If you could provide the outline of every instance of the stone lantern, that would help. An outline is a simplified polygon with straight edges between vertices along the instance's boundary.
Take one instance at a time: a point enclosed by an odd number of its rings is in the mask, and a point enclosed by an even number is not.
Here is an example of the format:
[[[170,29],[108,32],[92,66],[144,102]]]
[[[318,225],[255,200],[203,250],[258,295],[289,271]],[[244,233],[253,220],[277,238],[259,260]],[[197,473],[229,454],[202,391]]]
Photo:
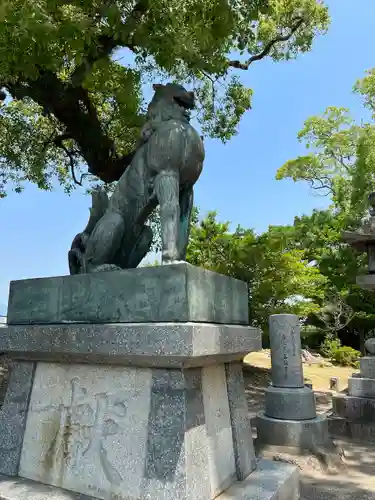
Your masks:
[[[361,288],[366,289],[375,290],[375,192],[370,194],[368,199],[370,207],[369,212],[369,216],[358,230],[351,232],[347,231],[342,233],[342,240],[352,246],[356,250],[363,253],[366,252],[368,256],[368,274],[357,277],[357,283]]]
[[[333,414],[329,420],[330,431],[334,434],[349,436],[355,439],[370,441],[375,441],[375,338],[370,338],[365,343],[365,347],[369,354],[360,359],[360,373],[356,373],[348,379],[348,395],[339,394],[333,396]],[[362,289],[375,290],[375,191],[369,195],[369,216],[357,231],[343,233],[341,238],[359,252],[366,252],[368,256],[368,274],[357,276],[356,282]]]

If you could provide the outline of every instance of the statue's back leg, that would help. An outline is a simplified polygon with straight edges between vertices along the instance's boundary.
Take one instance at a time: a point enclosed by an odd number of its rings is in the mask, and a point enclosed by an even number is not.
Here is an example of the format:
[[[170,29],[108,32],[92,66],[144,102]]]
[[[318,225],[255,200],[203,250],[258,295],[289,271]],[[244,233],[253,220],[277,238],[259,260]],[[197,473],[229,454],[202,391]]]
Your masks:
[[[152,243],[153,237],[153,232],[151,227],[145,225],[142,229],[139,236],[137,241],[132,251],[126,264],[126,267],[131,268],[136,268],[146,255],[149,251]]]
[[[83,271],[88,272],[95,269],[95,267],[105,264],[113,264],[113,259],[121,244],[124,231],[124,219],[118,212],[107,210],[106,212],[96,225],[87,243],[85,254],[85,263]]]
[[[186,261],[186,256],[187,248],[189,240],[190,228],[191,217],[193,205],[193,186],[181,188],[180,195],[180,216],[179,235],[178,240],[179,260]]]

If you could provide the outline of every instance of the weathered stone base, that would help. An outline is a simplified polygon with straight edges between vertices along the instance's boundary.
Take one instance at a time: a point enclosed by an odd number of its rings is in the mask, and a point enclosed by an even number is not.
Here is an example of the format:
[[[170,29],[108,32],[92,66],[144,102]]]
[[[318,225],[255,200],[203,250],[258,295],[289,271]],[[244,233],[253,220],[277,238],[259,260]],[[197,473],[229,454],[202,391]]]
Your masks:
[[[354,377],[356,378],[350,377],[348,380],[348,394],[351,396],[370,398],[375,398],[375,379],[365,378],[362,376],[360,377]]]
[[[19,385],[14,389],[10,381],[0,423],[0,474],[13,475],[102,500],[173,500],[177,499],[213,500],[237,481],[246,478],[255,468],[256,462],[245,396],[241,361],[247,353],[261,348],[261,333],[247,326],[188,322],[172,323],[154,323],[23,325],[11,325],[0,341],[0,352],[5,352],[21,367],[27,367],[27,373],[18,370],[19,375],[13,381]],[[19,424],[11,417],[14,413],[20,420]]]
[[[131,366],[185,368],[241,360],[250,352],[261,349],[261,333],[259,329],[238,325],[224,325],[205,323],[154,323],[104,324],[97,325],[89,324],[42,325],[15,325],[7,327],[7,335],[0,336],[0,352],[5,352],[13,359],[36,361],[71,363],[83,363]]]
[[[333,405],[333,412],[328,419],[329,431],[331,435],[354,439],[358,441],[375,442],[375,398],[363,397],[348,395],[340,395],[333,395],[332,401]],[[359,378],[360,382],[361,381],[370,379]],[[364,388],[361,384],[359,387]]]
[[[360,371],[361,375],[365,378],[375,379],[375,356],[365,356],[360,359]]]
[[[273,418],[287,420],[309,420],[315,418],[316,414],[316,409],[314,393],[309,387],[297,388],[282,388],[270,386],[266,389],[265,398],[265,416]]]
[[[15,476],[18,472],[19,463],[23,440],[29,402],[35,369],[35,363],[24,361],[19,362],[10,362],[8,368],[9,370],[7,388],[3,404],[0,413],[0,473]]]
[[[337,416],[329,416],[328,419],[328,424],[329,432],[332,436],[349,438],[358,441],[364,441],[368,443],[375,443],[375,423],[368,423],[352,422],[345,418]]]
[[[373,423],[375,426],[375,399],[373,399],[340,394],[332,396],[333,414],[336,416],[345,418],[352,422],[363,423]]]
[[[329,439],[328,430],[327,417],[320,415],[313,419],[301,421],[291,420],[283,420],[270,418],[261,413],[257,418],[257,441],[263,445],[287,446],[297,448],[301,450],[309,450],[314,451],[317,447],[326,445]]]
[[[247,477],[244,481],[235,483],[226,491],[216,498],[219,500],[297,500],[300,498],[298,469],[294,466],[287,464],[263,460],[260,460],[256,470]],[[0,500],[94,500],[96,498],[75,493],[17,477],[15,478],[10,478],[6,476],[0,476]],[[175,497],[181,500],[199,500],[203,497],[197,496],[191,496],[187,497]],[[116,496],[116,500],[124,500],[128,497],[122,496]],[[153,499],[159,497],[155,496],[149,497]]]
[[[210,500],[215,498],[237,481],[245,478],[256,468],[256,463],[246,405],[241,363],[232,363],[189,369],[114,367],[77,364],[38,363],[34,378],[20,460],[18,475],[22,477],[104,500],[110,498],[140,500],[151,498],[157,500],[193,499]]]
[[[328,429],[328,424],[326,416],[319,416],[309,421],[286,421],[266,418],[263,414],[258,418],[257,429],[258,436],[255,442],[257,455],[267,459],[272,459],[276,457],[283,459],[284,456],[287,462],[287,456],[303,457],[308,456],[314,457],[320,465],[323,470],[334,472],[333,471],[340,469],[344,466],[343,457],[343,452],[334,442],[329,436]]]
[[[244,282],[185,263],[180,263],[167,266],[160,266],[114,271],[14,281],[11,281],[7,317],[8,325],[83,323],[101,324],[106,323],[189,322],[199,322],[248,325],[248,299],[247,286]]]

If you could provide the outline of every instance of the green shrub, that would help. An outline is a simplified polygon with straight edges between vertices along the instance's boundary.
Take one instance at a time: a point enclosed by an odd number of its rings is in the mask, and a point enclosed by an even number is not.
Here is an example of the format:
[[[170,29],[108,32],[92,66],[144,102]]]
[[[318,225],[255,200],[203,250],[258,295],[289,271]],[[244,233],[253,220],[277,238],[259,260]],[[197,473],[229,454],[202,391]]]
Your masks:
[[[339,339],[331,336],[327,336],[324,341],[321,345],[320,348],[321,355],[327,358],[332,359],[336,351],[341,347],[341,343]]]
[[[317,350],[320,346],[324,338],[326,333],[321,329],[314,327],[310,325],[306,325],[301,328],[301,338],[302,344],[310,349]]]
[[[336,349],[332,355],[331,359],[338,364],[344,366],[352,366],[356,368],[358,365],[358,360],[361,356],[360,352],[348,346],[341,346]]]

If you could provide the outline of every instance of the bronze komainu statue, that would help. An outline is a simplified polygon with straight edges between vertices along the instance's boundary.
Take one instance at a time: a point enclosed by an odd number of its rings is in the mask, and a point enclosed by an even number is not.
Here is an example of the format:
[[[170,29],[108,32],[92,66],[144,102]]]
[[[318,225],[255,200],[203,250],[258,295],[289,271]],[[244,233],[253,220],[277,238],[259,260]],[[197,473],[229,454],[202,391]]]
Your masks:
[[[194,106],[194,94],[175,84],[153,85],[155,93],[148,107],[147,122],[141,131],[138,144],[130,165],[121,176],[111,197],[103,190],[98,190],[93,193],[93,200],[89,221],[85,229],[74,238],[69,255],[69,265],[71,274],[94,272],[137,267],[150,249],[153,235],[150,227],[145,224],[152,211],[160,204],[160,214],[162,249],[162,264],[168,264],[185,260],[188,241],[190,220],[193,203],[193,187],[201,173],[205,154],[202,140],[195,129],[190,125],[190,111]]]

